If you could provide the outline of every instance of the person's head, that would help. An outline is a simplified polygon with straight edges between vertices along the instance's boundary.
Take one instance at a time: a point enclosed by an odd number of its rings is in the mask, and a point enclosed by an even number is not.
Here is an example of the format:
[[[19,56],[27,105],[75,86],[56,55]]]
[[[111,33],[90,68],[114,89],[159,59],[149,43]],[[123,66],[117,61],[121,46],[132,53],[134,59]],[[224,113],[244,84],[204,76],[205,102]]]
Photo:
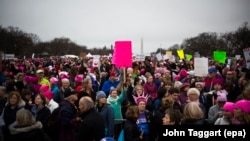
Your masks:
[[[70,83],[69,79],[65,78],[64,78],[60,81],[62,81],[62,87],[66,88],[70,87]]]
[[[144,93],[144,89],[142,85],[136,85],[134,89],[135,93],[135,94],[140,95]]]
[[[129,67],[128,69],[127,67],[127,75],[132,74],[133,74],[133,68]]]
[[[115,81],[117,79],[117,75],[115,71],[111,71],[109,74],[109,77],[111,81]]]
[[[223,114],[224,118],[229,119],[231,119],[233,116],[235,105],[235,103],[231,102],[226,102],[223,107]]]
[[[171,98],[175,101],[177,101],[179,96],[179,89],[174,87],[172,88],[168,91]]]
[[[48,90],[43,93],[43,94],[46,99],[46,103],[50,103],[49,102],[53,97],[54,93],[52,91]]]
[[[70,103],[74,105],[77,100],[78,100],[77,93],[74,91],[72,91],[70,95],[65,98],[66,100],[70,102]]]
[[[30,100],[31,98],[32,93],[30,89],[23,89],[21,95],[23,100]]]
[[[165,85],[165,87],[167,91],[171,88],[173,87],[173,83],[170,81],[166,81],[164,87]]]
[[[107,103],[106,94],[102,91],[98,91],[96,94],[96,99],[97,103],[102,105],[103,104]]]
[[[50,80],[50,84],[53,85],[57,85],[58,81],[59,80],[55,77],[51,77]]]
[[[213,81],[213,86],[214,90],[216,90],[217,91],[222,89],[223,87],[223,80],[218,78],[215,78]]]
[[[198,120],[203,118],[204,116],[204,114],[202,110],[199,106],[198,103],[194,102],[190,102],[186,104],[183,111],[183,119],[186,120],[193,120],[191,121],[195,120]]]
[[[180,91],[183,92],[187,92],[189,90],[190,86],[190,84],[188,83],[183,83],[180,87]]]
[[[46,99],[44,95],[42,94],[37,94],[35,97],[35,105],[38,106],[45,105],[46,101]]]
[[[148,104],[144,101],[140,101],[138,104],[139,111],[141,112],[145,112],[146,108],[146,104]]]
[[[180,111],[176,109],[170,108],[165,111],[165,115],[162,120],[163,120],[163,125],[179,125],[181,121],[182,115]]]
[[[49,89],[49,85],[43,84],[42,84],[39,89],[39,92],[42,94],[46,91],[50,90]]]
[[[115,98],[117,98],[117,93],[118,95],[117,89],[113,87],[111,87],[110,90],[110,95],[109,93],[110,97]]]
[[[198,89],[194,88],[190,88],[187,92],[188,99],[191,101],[197,101],[198,100],[200,95],[200,91]]]
[[[174,100],[170,97],[164,97],[163,99],[162,97],[161,106],[160,108],[164,110],[168,109],[169,108],[173,108],[174,102]]]
[[[39,68],[36,72],[37,77],[40,79],[44,76],[44,70],[40,69]]]
[[[92,82],[90,78],[91,77],[87,77],[83,80],[82,84],[83,90],[87,91],[85,90],[91,90],[92,88]]]
[[[150,83],[154,82],[153,81],[153,76],[151,75],[150,74],[147,78],[147,82]]]
[[[24,74],[22,73],[18,73],[16,76],[17,81],[23,81],[24,77]]]
[[[226,79],[231,80],[234,78],[233,71],[229,70],[226,72]]]
[[[195,84],[195,88],[196,88],[200,91],[202,91],[204,87],[205,83],[206,82],[196,82]]]
[[[0,97],[4,95],[6,90],[7,89],[3,86],[0,86]]]
[[[83,82],[83,78],[84,78],[83,74],[79,74],[77,75],[76,75],[74,79],[76,83],[82,83]]]
[[[23,109],[18,110],[16,114],[16,118],[17,126],[25,127],[29,126],[34,125],[36,121],[34,117],[30,111],[26,109],[23,108]]]
[[[246,85],[245,86],[243,90],[242,95],[244,99],[250,100],[250,83]]]
[[[143,82],[142,79],[138,76],[134,78],[134,86],[138,85],[142,85]]]
[[[127,77],[126,81],[130,83],[134,82],[133,81],[132,73],[128,73],[127,76]]]
[[[208,73],[210,73],[208,75],[212,78],[214,78],[217,74],[217,69],[213,67],[212,67],[208,69]]]
[[[235,103],[234,114],[235,117],[238,118],[242,117],[247,114],[248,116],[250,113],[250,100],[248,100],[242,99],[244,100],[240,100]],[[250,120],[249,118],[248,120]]]
[[[89,109],[94,108],[94,101],[90,98],[92,97],[85,96],[83,97],[79,100],[79,104],[77,105],[79,105],[79,109],[81,113],[84,113],[88,111]]]
[[[9,93],[8,100],[7,101],[9,105],[14,106],[16,106],[21,103],[22,99],[20,94],[18,94],[20,93],[16,91],[12,91]]]
[[[139,110],[138,106],[132,106],[128,107],[128,108],[125,114],[126,118],[126,119],[131,120],[135,122],[136,122],[139,117]]]

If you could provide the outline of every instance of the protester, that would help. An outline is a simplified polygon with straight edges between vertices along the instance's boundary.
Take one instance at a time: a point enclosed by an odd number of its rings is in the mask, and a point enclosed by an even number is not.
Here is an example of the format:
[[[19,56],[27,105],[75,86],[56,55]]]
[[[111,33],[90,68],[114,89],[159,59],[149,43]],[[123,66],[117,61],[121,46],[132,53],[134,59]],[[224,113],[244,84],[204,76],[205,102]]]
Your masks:
[[[18,140],[27,141],[52,141],[47,134],[43,131],[42,127],[42,123],[40,121],[36,121],[34,117],[30,111],[26,109],[20,109],[16,114],[16,118],[15,122],[10,125],[9,128],[11,136],[10,135],[10,140],[14,141]]]
[[[143,133],[137,125],[136,122],[139,117],[139,110],[138,106],[130,106],[127,110],[126,115],[126,119],[127,119],[124,124],[124,131],[125,141],[142,141],[143,137]]]
[[[92,140],[98,141],[105,137],[105,121],[103,117],[100,113],[96,111],[94,105],[95,107],[93,100],[89,97],[84,96],[84,97],[81,98],[79,102],[79,108],[81,115],[82,120],[80,124],[78,135],[78,141],[94,141]]]

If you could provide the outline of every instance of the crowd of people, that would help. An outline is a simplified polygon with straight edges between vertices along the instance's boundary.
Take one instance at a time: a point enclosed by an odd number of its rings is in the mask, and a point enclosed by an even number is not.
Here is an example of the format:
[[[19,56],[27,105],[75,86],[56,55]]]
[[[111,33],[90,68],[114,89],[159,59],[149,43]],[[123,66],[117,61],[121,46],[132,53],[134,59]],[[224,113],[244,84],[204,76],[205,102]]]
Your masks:
[[[241,60],[235,60],[234,64],[229,66],[210,60],[207,75],[202,77],[195,75],[193,61],[184,60],[176,62],[168,61],[170,60],[156,61],[151,58],[145,58],[145,61],[133,62],[132,66],[128,68],[118,68],[113,64],[109,58],[101,58],[99,67],[93,67],[91,58],[83,59],[77,59],[50,57],[52,58],[38,58],[15,60],[3,60],[0,74],[0,140],[9,141],[15,140],[68,141],[78,141],[82,140],[89,141],[99,141],[106,137],[112,138],[117,141],[122,131],[125,141],[154,141],[161,140],[161,128],[166,125],[241,125],[250,124],[250,71]]]

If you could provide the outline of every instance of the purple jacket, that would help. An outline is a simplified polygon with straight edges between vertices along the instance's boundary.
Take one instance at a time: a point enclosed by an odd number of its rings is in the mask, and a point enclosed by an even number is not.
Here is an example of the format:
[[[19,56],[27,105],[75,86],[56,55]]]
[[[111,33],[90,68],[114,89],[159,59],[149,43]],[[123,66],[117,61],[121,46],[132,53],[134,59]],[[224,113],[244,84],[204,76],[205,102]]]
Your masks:
[[[155,83],[150,83],[146,82],[146,84],[145,82],[143,86],[144,90],[144,93],[149,95],[152,99],[154,102],[155,98],[156,100],[158,96],[157,85],[156,87]]]

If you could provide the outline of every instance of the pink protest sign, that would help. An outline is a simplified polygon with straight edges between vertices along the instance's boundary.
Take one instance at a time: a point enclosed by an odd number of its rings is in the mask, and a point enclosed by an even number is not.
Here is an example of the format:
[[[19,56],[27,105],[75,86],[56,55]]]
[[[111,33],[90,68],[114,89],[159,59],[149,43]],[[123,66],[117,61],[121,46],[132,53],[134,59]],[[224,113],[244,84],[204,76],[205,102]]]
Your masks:
[[[115,53],[113,57],[115,57],[112,59],[114,59],[113,61],[116,65],[118,68],[127,67],[132,67],[132,42],[130,41],[116,41],[115,44],[115,49],[114,53]]]

